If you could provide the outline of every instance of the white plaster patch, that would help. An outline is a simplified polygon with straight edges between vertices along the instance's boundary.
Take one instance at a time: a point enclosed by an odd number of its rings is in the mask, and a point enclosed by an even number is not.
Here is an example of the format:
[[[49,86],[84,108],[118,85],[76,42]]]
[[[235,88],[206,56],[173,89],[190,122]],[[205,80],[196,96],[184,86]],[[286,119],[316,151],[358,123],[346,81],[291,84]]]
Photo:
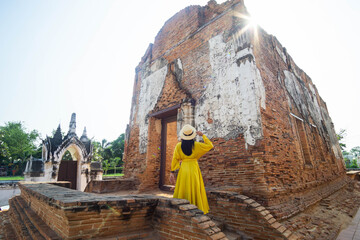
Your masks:
[[[134,119],[136,112],[136,104],[134,104],[136,103],[132,104],[131,110],[130,121],[130,127],[134,126],[133,125]]]
[[[177,64],[179,68],[179,69],[183,70],[182,63],[180,58],[177,59]]]
[[[284,80],[286,89],[294,101],[296,106],[298,109],[304,116],[308,116],[308,112],[305,106],[304,99],[302,95],[301,87],[297,80],[295,75],[291,72],[286,70],[284,70],[285,79]]]
[[[287,59],[284,53],[283,54],[283,50],[282,52],[278,47],[279,46],[276,46],[276,50],[281,58],[282,58],[282,59],[286,64]]]
[[[337,159],[338,158],[342,158],[342,155],[341,150],[339,146],[338,141],[333,125],[332,121],[326,109],[322,107],[321,106],[321,111],[324,119],[324,123],[327,129],[330,140],[331,148],[333,151]]]
[[[309,88],[313,95],[316,96],[316,92],[314,88],[311,84],[309,84]]]
[[[154,107],[158,99],[164,84],[167,71],[167,64],[165,66],[156,71],[148,76],[146,78],[142,79],[140,92],[139,96],[138,111],[136,121],[139,127],[139,149],[140,153],[145,153],[147,148],[148,136],[148,122],[147,115]]]
[[[310,89],[311,92],[307,91],[307,93],[309,96],[307,99],[310,115],[317,126],[321,126],[321,121],[323,118],[321,112],[321,111],[317,98],[315,90],[313,89],[311,85],[309,85]],[[311,97],[310,95],[311,93]]]
[[[296,77],[300,79],[301,79],[301,77],[298,73],[295,67],[292,65],[293,67],[292,66],[293,70],[293,71]]]
[[[309,84],[310,91],[305,87],[301,87],[295,75],[291,72],[284,70],[285,80],[285,86],[294,101],[296,106],[303,116],[310,116],[313,120],[317,126],[321,126],[321,121],[323,118],[319,104],[317,100],[316,94],[314,89]]]
[[[307,87],[302,87],[296,77],[294,73],[284,70],[285,80],[285,86],[289,94],[292,98],[295,103],[296,108],[302,113],[303,117],[307,118],[308,116],[311,117],[318,129],[326,128],[325,131],[330,139],[331,148],[337,158],[341,158],[341,151],[339,147],[334,128],[332,124],[332,121],[326,109],[322,108],[319,104],[317,100],[316,93],[315,89],[310,85],[309,86],[310,92]]]
[[[236,53],[237,45],[246,45],[243,43],[238,43],[239,39],[231,40],[227,43],[223,42],[223,35],[219,35],[209,40],[210,60],[213,81],[209,84],[196,105],[195,118],[198,129],[204,131],[211,138],[217,137],[229,139],[238,137],[240,133],[244,134],[246,144],[254,145],[257,139],[261,139],[263,135],[261,121],[260,106],[265,109],[265,91],[259,71],[256,66],[252,50],[249,46]],[[213,121],[210,125],[207,121],[209,116]],[[248,41],[246,37],[241,39]]]

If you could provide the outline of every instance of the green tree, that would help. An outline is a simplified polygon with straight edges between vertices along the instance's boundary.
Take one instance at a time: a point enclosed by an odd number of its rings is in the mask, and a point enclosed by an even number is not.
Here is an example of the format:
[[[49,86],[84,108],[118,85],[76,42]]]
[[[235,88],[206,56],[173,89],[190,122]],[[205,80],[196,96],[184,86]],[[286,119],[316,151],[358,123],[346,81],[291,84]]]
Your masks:
[[[7,122],[4,126],[0,126],[0,141],[1,145],[0,150],[0,165],[6,165],[10,167],[18,169],[18,172],[22,172],[22,171],[25,166],[26,160],[32,155],[37,155],[38,147],[36,143],[39,137],[39,133],[35,130],[28,132],[24,127],[22,122]]]
[[[125,141],[125,135],[123,132],[117,139],[112,142],[111,146],[113,154],[113,157],[115,158],[117,157],[121,159],[117,162],[117,165],[122,165],[123,163],[123,157]]]
[[[72,157],[71,153],[67,150],[64,154],[62,158],[62,160],[68,161],[72,161],[73,160]]]
[[[32,132],[27,132],[25,128],[21,122],[7,122],[4,126],[0,126],[0,132],[1,140],[7,144],[12,159],[19,159],[24,160],[30,156],[30,155],[36,151],[37,147],[35,143],[39,136],[39,134],[36,130],[30,131]]]
[[[342,151],[346,148],[346,144],[342,142],[344,141],[343,140],[346,136],[346,130],[344,129],[340,129],[340,130],[336,135],[339,142],[340,147]]]
[[[119,157],[114,157],[116,158],[112,159],[112,164],[114,168],[114,174],[116,174],[116,168],[121,160],[121,158]]]
[[[102,162],[103,158],[102,154],[101,143],[96,141],[92,141],[93,149],[93,154],[92,161],[95,161]]]
[[[355,146],[357,147],[353,147],[350,151],[350,153],[354,155],[356,157],[360,157],[360,146]]]
[[[0,138],[0,162],[9,159],[10,156],[9,151],[7,144],[3,141],[1,139],[1,135]]]
[[[120,136],[115,140],[109,143],[106,139],[102,139],[101,143],[97,141],[92,141],[93,147],[93,161],[100,161],[106,174],[110,167],[114,167],[114,173],[116,173],[116,166],[121,165],[122,165],[122,160],[124,149],[124,142],[125,134],[120,134]]]
[[[111,143],[106,140],[107,139],[102,139],[101,144],[101,148],[104,149],[110,145]]]
[[[344,160],[346,168],[350,168],[351,164],[351,162],[348,158],[344,158]]]
[[[109,160],[113,158],[113,152],[111,146],[111,145],[106,148],[104,150],[103,148],[102,155],[104,159],[108,159]]]
[[[355,157],[352,161],[351,159],[351,163],[350,168],[358,168],[358,166],[356,158]]]
[[[107,159],[102,161],[102,166],[105,172],[105,176],[106,175],[108,170],[110,166],[109,160]]]

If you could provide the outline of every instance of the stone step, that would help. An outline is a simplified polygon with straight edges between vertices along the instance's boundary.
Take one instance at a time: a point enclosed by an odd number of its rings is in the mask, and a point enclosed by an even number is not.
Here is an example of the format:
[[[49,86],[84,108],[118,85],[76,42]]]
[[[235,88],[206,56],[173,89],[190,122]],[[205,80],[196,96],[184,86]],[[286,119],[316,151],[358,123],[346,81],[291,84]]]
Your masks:
[[[1,228],[0,235],[0,240],[15,239],[17,238],[16,234],[11,224],[9,217],[9,212],[7,211],[3,211],[5,212],[0,212],[0,230]]]
[[[28,239],[28,237],[30,237],[30,239],[35,239],[44,240],[44,239],[41,235],[36,229],[34,225],[32,223],[30,219],[26,216],[25,211],[19,204],[17,200],[18,198],[22,198],[19,196],[17,196],[13,198],[13,202],[11,206],[10,204],[10,207],[13,207],[16,211],[19,217],[18,220],[21,219],[21,222],[17,224],[18,226],[21,225],[21,228],[26,228],[26,231],[23,232],[27,232],[29,236],[28,236],[26,236],[26,239]]]
[[[16,239],[25,240],[32,240],[32,239],[23,221],[20,216],[20,213],[18,212],[18,208],[16,207],[17,203],[15,199],[15,197],[14,197],[10,199],[9,200],[9,204],[10,206],[9,211],[9,215],[10,221],[16,234]]]
[[[26,224],[29,229],[30,229],[31,235],[37,237],[33,239],[37,239],[56,240],[61,239],[55,232],[28,206],[21,196],[19,196],[14,199],[18,202],[17,203],[21,210],[25,213],[26,217],[24,215],[24,218],[28,220],[26,223],[30,222],[30,224]]]
[[[252,240],[254,239],[241,232],[236,232],[226,229],[224,230],[223,231],[223,232],[229,240]]]
[[[94,240],[115,240],[113,239],[120,240],[148,240],[161,239],[153,229],[149,227],[148,229],[143,230],[140,232],[135,232],[119,235],[118,236],[106,237],[95,238]]]
[[[220,228],[222,232],[226,235],[227,239],[232,240],[249,240],[254,239],[248,236],[244,233],[239,231],[234,231],[226,228],[226,224],[223,221],[215,220],[213,217],[212,220],[216,225],[216,226]]]
[[[220,228],[221,231],[224,231],[225,230],[225,226],[223,222],[215,219],[212,217],[210,217],[213,222],[215,223],[218,228]]]
[[[42,219],[28,206],[21,196],[16,196],[9,200],[10,207],[9,212],[10,220],[16,233],[18,239],[24,240],[22,239],[30,240],[34,239],[39,240],[61,239],[50,227],[46,225]]]
[[[242,240],[242,237],[234,232],[227,230],[223,230],[223,232],[229,240]]]

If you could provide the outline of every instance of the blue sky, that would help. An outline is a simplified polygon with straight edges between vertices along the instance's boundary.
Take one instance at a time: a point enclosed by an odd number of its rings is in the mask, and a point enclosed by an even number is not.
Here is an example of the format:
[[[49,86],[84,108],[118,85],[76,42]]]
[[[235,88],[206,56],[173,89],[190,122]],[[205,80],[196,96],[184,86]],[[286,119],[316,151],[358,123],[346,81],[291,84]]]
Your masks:
[[[145,51],[165,22],[178,11],[189,5],[205,5],[208,1],[198,0],[167,1],[163,0],[146,1],[92,0],[0,0],[0,125],[7,121],[24,121],[28,130],[37,129],[43,137],[50,135],[60,122],[63,131],[67,131],[71,113],[77,112],[77,134],[81,135],[83,127],[87,126],[88,136],[100,140],[104,138],[111,141],[124,132],[129,119],[135,69]],[[344,128],[349,132],[346,141],[349,147],[360,145],[360,128],[359,119],[360,89],[359,76],[360,36],[358,24],[360,20],[360,1],[310,0],[245,0],[245,4],[260,26],[279,40],[296,62],[312,79],[326,103],[336,129]]]

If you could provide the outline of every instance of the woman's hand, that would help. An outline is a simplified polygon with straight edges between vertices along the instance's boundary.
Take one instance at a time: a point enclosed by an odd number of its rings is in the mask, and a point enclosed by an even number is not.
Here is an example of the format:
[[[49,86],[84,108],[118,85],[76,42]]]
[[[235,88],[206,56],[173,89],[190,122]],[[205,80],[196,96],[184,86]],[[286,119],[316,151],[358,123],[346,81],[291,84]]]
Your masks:
[[[197,135],[202,136],[203,136],[203,133],[201,131],[197,131]]]
[[[169,179],[171,184],[174,185],[175,183],[175,177],[174,173],[170,173],[170,179]]]

